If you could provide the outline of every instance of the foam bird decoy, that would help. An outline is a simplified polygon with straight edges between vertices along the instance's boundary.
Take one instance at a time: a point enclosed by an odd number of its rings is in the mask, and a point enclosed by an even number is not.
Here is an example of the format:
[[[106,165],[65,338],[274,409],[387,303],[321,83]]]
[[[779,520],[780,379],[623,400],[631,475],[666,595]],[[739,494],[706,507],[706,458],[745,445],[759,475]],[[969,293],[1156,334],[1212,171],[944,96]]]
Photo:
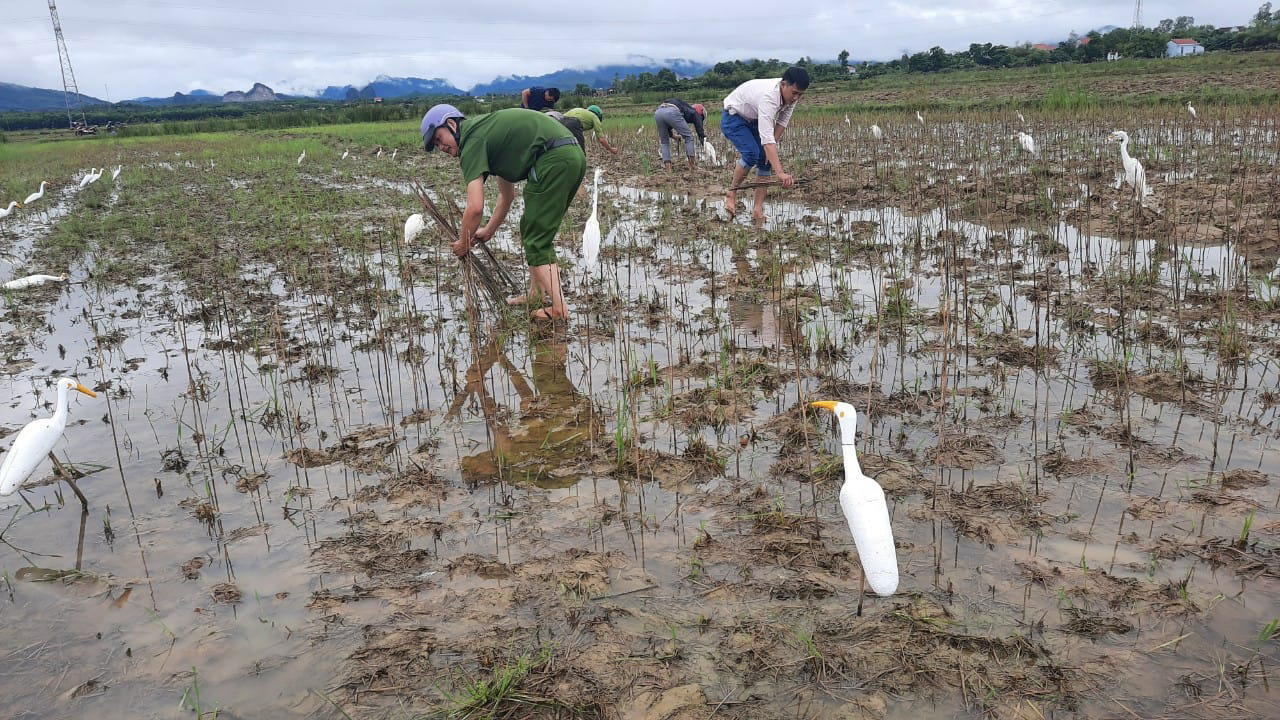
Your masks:
[[[41,285],[50,282],[64,282],[68,280],[68,275],[64,273],[58,276],[43,274],[36,274],[14,279],[4,283],[3,288],[7,290],[18,290]]]
[[[94,173],[96,172],[96,168],[91,168],[80,180],[78,186],[80,188],[82,188],[93,182],[94,178]]]
[[[709,140],[704,139],[703,148],[703,152],[707,157],[710,164],[715,165],[719,164],[716,151],[714,147]]]
[[[897,589],[899,578],[895,547],[885,495],[879,484],[862,473],[857,457],[855,443],[857,414],[853,406],[840,401],[814,401],[810,406],[828,409],[836,415],[840,426],[845,478],[839,494],[840,505],[850,528],[865,576],[873,591],[882,596],[892,595]]]
[[[591,214],[587,221],[583,234],[583,252],[584,264],[587,269],[594,269],[597,265],[601,241],[601,231],[597,213],[599,181],[603,173],[602,168],[596,168],[594,174]]]
[[[1034,139],[1030,134],[1023,131],[1018,131],[1017,136],[1021,146],[1025,151],[1034,156],[1038,155]]]
[[[883,132],[881,128],[877,124],[873,124],[869,127],[874,137],[878,141],[883,138]]]
[[[74,379],[64,377],[57,381],[58,394],[55,405],[55,412],[51,418],[39,419],[30,422],[19,432],[0,465],[0,496],[8,496],[17,491],[47,455],[52,458],[57,469],[62,469],[52,451],[54,446],[65,430],[68,413],[69,392],[74,390],[96,398],[96,394]],[[63,475],[81,500],[87,511],[87,502],[70,477]]]
[[[41,181],[40,186],[38,191],[30,195],[23,201],[22,205],[27,205],[40,199],[44,196],[45,188],[47,184],[47,181]]]
[[[1127,146],[1129,142],[1129,136],[1125,131],[1117,130],[1111,134],[1110,139],[1119,143],[1124,177],[1124,181],[1132,187],[1135,198],[1141,201],[1146,195],[1151,194],[1146,182],[1145,171],[1140,161],[1130,156],[1127,150]]]
[[[422,232],[425,227],[424,219],[422,213],[414,213],[406,220],[404,228],[404,241],[407,245]]]
[[[11,214],[15,207],[21,207],[21,205],[15,201],[11,201],[6,209],[0,210],[0,219],[8,217]]]
[[[305,158],[306,156],[306,152],[305,147],[297,159],[297,164],[300,165]]]
[[[122,171],[122,165],[118,165],[113,169],[111,177],[114,182]]]

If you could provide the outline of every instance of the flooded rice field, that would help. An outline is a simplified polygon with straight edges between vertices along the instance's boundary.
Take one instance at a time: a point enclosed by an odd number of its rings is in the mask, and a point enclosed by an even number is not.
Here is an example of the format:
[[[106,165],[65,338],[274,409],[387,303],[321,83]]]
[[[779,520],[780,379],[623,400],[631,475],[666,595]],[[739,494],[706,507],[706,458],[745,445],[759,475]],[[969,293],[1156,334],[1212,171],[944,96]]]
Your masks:
[[[605,243],[597,272],[574,266],[590,199],[575,202],[559,242],[572,318],[567,326],[544,326],[472,299],[459,264],[430,231],[405,246],[403,220],[420,209],[413,181],[447,200],[460,184],[454,161],[422,154],[411,127],[362,126],[272,134],[57,143],[15,155],[3,181],[19,198],[49,179],[46,196],[0,221],[1,278],[68,272],[70,281],[3,293],[1,447],[30,419],[52,415],[55,378],[71,375],[98,394],[72,398],[65,438],[55,450],[89,500],[87,512],[45,461],[0,517],[0,671],[6,717],[380,717],[823,718],[1260,717],[1274,713],[1279,607],[1280,201],[1275,110],[1201,108],[1198,121],[1173,110],[1141,110],[1122,128],[1101,114],[1003,115],[798,119],[781,152],[803,185],[771,192],[762,224],[723,209],[727,167],[660,173],[653,133],[620,123],[621,158],[605,157],[600,206]],[[902,581],[893,597],[863,593],[858,558],[836,498],[843,477],[837,428],[807,402],[840,399],[859,409],[859,459],[888,493]],[[1114,130],[1127,130],[1152,192],[1139,198],[1124,182]],[[519,279],[525,275],[511,223],[492,248]],[[120,176],[78,186],[88,168],[119,165]],[[1020,148],[1019,130],[1035,136],[1036,156]]]

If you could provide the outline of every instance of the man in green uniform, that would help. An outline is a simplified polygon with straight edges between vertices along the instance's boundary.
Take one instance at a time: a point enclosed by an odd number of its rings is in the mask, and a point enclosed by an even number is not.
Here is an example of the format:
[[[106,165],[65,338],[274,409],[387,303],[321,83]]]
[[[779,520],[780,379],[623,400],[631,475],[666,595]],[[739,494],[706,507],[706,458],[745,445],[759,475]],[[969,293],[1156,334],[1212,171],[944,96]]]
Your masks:
[[[583,130],[594,132],[599,143],[608,151],[615,155],[619,154],[619,149],[610,145],[605,136],[603,128],[603,110],[594,104],[586,108],[574,108],[564,111],[563,115],[568,118],[576,119],[580,124]],[[586,148],[584,143],[583,150],[585,154]]]
[[[568,318],[553,241],[569,205],[585,174],[585,157],[569,130],[552,118],[535,111],[518,108],[500,110],[469,119],[451,105],[442,104],[431,107],[422,120],[421,131],[427,152],[436,147],[460,160],[467,196],[459,237],[451,246],[457,257],[465,256],[473,242],[483,242],[492,238],[505,219],[515,198],[515,183],[524,181],[524,212],[520,222],[521,241],[530,270],[530,289],[527,294],[507,301],[514,305],[540,300],[544,292],[551,300],[551,307],[537,309],[532,317],[549,321]],[[498,176],[499,197],[490,220],[481,228],[484,200],[484,182],[490,174]]]

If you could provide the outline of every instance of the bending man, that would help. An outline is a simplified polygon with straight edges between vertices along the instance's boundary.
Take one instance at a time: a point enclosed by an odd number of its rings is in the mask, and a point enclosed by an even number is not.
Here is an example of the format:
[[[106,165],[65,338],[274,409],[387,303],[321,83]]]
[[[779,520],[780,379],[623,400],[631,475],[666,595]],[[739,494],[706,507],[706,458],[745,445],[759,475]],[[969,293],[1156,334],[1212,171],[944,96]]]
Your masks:
[[[776,173],[783,186],[790,187],[794,182],[794,177],[783,170],[777,147],[797,104],[809,86],[810,78],[802,67],[790,67],[781,78],[750,80],[737,87],[724,101],[721,129],[738,151],[740,156],[737,162],[730,187],[735,187],[743,182],[752,167],[756,168],[758,178],[764,178]],[[753,219],[764,220],[763,204],[768,188],[758,187],[755,192]],[[730,216],[736,214],[736,192],[731,189],[726,194],[725,207]]]
[[[516,108],[499,110],[469,120],[453,105],[441,104],[429,109],[420,125],[426,151],[436,148],[459,159],[466,187],[466,205],[458,238],[451,246],[456,256],[463,257],[475,242],[484,242],[492,238],[505,219],[514,201],[515,183],[528,180],[523,191],[524,211],[520,221],[520,238],[530,270],[530,290],[526,295],[508,300],[512,305],[534,301],[540,306],[543,293],[550,297],[551,308],[539,308],[532,317],[543,320],[568,318],[553,242],[564,216],[585,173],[585,156],[570,132],[556,120],[539,112]],[[484,204],[484,183],[490,174],[498,176],[499,198],[486,225],[480,226]]]

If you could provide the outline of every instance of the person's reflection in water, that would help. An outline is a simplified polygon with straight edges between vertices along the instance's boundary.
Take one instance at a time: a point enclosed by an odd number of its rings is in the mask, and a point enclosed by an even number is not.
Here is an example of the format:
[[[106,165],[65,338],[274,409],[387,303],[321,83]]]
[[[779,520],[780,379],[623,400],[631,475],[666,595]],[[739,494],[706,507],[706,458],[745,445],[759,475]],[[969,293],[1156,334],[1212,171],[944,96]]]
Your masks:
[[[460,459],[463,479],[472,482],[491,482],[501,479],[514,482],[529,481],[546,488],[567,487],[577,482],[589,455],[592,438],[598,434],[600,426],[589,399],[578,392],[567,374],[567,342],[563,333],[551,332],[532,338],[531,385],[495,343],[490,343],[467,374],[467,390],[479,398],[490,431],[491,448]],[[485,377],[496,362],[506,370],[520,399],[519,415],[509,426],[504,413],[485,387]]]

